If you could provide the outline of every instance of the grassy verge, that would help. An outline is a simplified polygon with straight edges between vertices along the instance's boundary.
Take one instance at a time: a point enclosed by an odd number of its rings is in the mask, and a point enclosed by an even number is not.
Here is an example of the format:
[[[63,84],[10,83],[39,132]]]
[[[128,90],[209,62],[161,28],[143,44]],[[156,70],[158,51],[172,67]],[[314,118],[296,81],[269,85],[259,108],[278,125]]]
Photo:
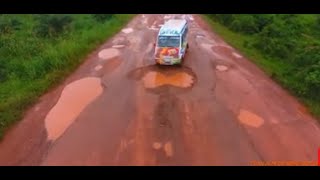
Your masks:
[[[1,139],[6,129],[15,122],[23,117],[23,112],[31,105],[36,102],[39,97],[51,88],[60,83],[63,79],[77,68],[83,61],[86,55],[95,48],[120,30],[135,15],[128,15],[123,14],[119,15],[115,15],[111,18],[102,22],[96,20],[90,15],[68,15],[73,18],[72,29],[70,32],[59,37],[51,38],[36,37],[34,34],[34,28],[38,21],[33,17],[37,15],[2,15],[0,18],[7,19],[13,18],[23,23],[20,29],[15,31],[9,35],[3,36],[2,42],[7,41],[4,47],[0,45],[0,53],[2,56],[0,59],[0,75],[3,75],[0,79],[0,137]]]
[[[320,117],[320,102],[317,101],[311,98],[305,98],[298,96],[294,90],[293,91],[292,85],[296,81],[292,77],[287,75],[288,70],[292,69],[294,67],[278,59],[265,56],[262,53],[255,49],[246,47],[245,44],[253,41],[253,37],[248,35],[237,33],[230,30],[226,27],[215,21],[203,14],[203,17],[211,26],[214,31],[222,37],[223,37],[225,41],[242,52],[246,56],[259,67],[267,73],[271,77],[299,99],[303,103],[304,103],[313,115],[319,119]]]

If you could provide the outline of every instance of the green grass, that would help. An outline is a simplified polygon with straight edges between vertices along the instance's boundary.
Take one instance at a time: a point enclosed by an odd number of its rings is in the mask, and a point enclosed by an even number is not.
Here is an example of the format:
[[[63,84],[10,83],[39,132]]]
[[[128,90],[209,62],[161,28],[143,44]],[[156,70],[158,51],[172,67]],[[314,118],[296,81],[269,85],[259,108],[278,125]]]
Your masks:
[[[292,84],[296,83],[296,80],[291,77],[293,76],[288,76],[287,72],[294,68],[290,63],[286,63],[280,59],[270,57],[263,54],[255,48],[246,47],[245,44],[254,40],[253,36],[243,34],[232,31],[226,27],[222,25],[206,15],[203,15],[203,17],[211,26],[214,32],[215,32],[225,39],[225,41],[240,51],[259,67],[267,73],[271,77],[277,82],[285,88],[292,94],[296,96],[301,102],[305,104],[313,115],[319,119],[320,117],[320,102],[311,98],[301,97],[292,89]],[[314,16],[310,15],[304,15],[300,17],[307,23],[314,21]]]
[[[35,36],[32,28],[36,25],[35,15],[2,15],[0,18],[8,19],[13,18],[17,19],[22,22],[21,28],[10,35],[3,36],[3,43],[6,39],[6,46],[0,47],[0,52],[1,56],[0,61],[0,75],[6,76],[5,80],[0,81],[0,137],[1,139],[6,129],[22,118],[24,113],[28,107],[36,102],[40,96],[59,83],[68,75],[72,72],[84,61],[87,54],[120,30],[134,15],[120,14],[122,15],[114,15],[111,19],[104,22],[98,22],[93,19],[91,15],[70,15],[73,19],[72,29],[68,34],[55,38],[40,38]]]

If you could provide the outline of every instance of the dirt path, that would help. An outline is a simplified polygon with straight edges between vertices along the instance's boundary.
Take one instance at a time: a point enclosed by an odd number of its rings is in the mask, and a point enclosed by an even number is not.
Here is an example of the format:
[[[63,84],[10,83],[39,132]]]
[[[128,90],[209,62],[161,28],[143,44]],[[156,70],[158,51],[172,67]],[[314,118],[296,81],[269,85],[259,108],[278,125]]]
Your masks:
[[[205,22],[198,15],[138,15],[124,29],[89,56],[76,72],[69,77],[59,87],[43,96],[38,103],[28,111],[24,119],[8,132],[0,145],[0,165],[249,165],[254,161],[317,161],[317,150],[320,145],[320,129],[316,121],[304,111],[300,104],[249,61],[210,30]],[[188,38],[190,46],[186,59],[182,67],[156,67],[152,58],[155,39],[160,26],[168,19],[176,17],[189,19],[190,25]]]

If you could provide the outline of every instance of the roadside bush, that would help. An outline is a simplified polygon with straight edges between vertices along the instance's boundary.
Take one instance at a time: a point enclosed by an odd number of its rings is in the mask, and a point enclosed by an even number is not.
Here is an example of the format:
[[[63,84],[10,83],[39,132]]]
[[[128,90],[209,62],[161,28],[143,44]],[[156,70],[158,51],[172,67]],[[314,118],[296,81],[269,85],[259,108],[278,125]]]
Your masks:
[[[10,19],[12,20],[1,20],[0,23],[0,33],[1,35],[10,34],[14,32],[12,31],[19,30],[22,23],[19,21],[15,19]]]
[[[5,60],[4,59],[0,59],[0,82],[2,82],[6,80],[7,78],[7,74],[5,66]]]
[[[255,19],[255,23],[257,31],[257,32],[261,32],[264,28],[265,27],[273,22],[274,18],[274,15],[270,14],[256,14],[254,15],[253,15]]]
[[[316,100],[320,100],[320,50],[320,46],[319,42],[314,44],[309,44],[303,49],[298,51],[298,53],[295,58],[294,57],[293,63],[297,68],[297,72],[295,76],[300,80],[297,82],[303,82],[305,86],[306,89],[304,94],[302,95],[307,95],[308,97],[312,97],[318,99]]]
[[[231,14],[227,15],[221,14],[210,14],[209,17],[215,21],[227,27],[230,31],[217,28],[234,46],[241,49],[254,59],[257,64],[265,69],[268,74],[273,78],[279,82],[286,88],[306,102],[313,113],[320,117],[320,43],[319,39],[320,35],[320,15],[310,14],[301,15],[293,14],[252,14],[248,15],[240,14]]]
[[[113,14],[94,14],[92,15],[95,20],[99,22],[103,22],[108,20],[112,18],[113,16]]]
[[[39,15],[38,18],[38,24],[34,27],[34,31],[38,36],[43,37],[51,38],[52,37],[56,37],[62,34],[70,32],[71,24],[73,20],[70,16],[66,15]]]
[[[229,27],[234,20],[234,16],[231,14],[211,14],[211,18],[212,17],[222,24],[228,27]]]
[[[269,56],[281,58],[287,58],[292,50],[293,42],[291,41],[293,41],[283,29],[285,29],[284,24],[280,22],[275,23],[271,24],[264,28],[262,32],[258,34],[254,41],[254,47],[261,51],[265,54]]]
[[[313,65],[312,66],[309,71],[305,77],[305,81],[307,85],[308,88],[307,93],[309,96],[315,98],[316,100],[320,100],[320,66],[320,60],[317,64]]]
[[[238,15],[233,21],[230,26],[230,29],[235,30],[233,31],[240,32],[246,34],[250,34],[257,33],[258,31],[258,30],[255,18],[251,15]]]
[[[293,64],[297,65],[296,66],[301,68],[306,67],[310,67],[310,66],[318,63],[319,61],[320,63],[320,43],[314,42],[316,43],[307,43],[304,47],[299,49],[297,52],[297,54],[293,60]]]

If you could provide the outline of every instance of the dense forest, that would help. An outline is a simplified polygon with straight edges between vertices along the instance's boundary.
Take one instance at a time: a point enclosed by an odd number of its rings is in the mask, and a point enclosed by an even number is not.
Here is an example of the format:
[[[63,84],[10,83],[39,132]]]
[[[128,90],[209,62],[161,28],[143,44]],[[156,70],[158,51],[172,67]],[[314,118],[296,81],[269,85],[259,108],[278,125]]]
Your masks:
[[[24,111],[29,105],[35,102],[37,98],[51,87],[61,81],[66,75],[74,70],[84,59],[86,55],[109,37],[116,33],[131,19],[133,15],[94,14],[76,15],[67,15],[59,14],[51,15],[47,14],[35,15],[30,14],[26,15],[0,14],[0,112],[0,138],[4,129],[17,120],[21,118]]]
[[[310,14],[306,15],[296,14],[208,14],[206,17],[216,31],[226,39],[231,44],[240,50],[269,74],[273,78],[308,105],[313,113],[319,117],[320,115],[320,25],[320,15],[316,15]]]

